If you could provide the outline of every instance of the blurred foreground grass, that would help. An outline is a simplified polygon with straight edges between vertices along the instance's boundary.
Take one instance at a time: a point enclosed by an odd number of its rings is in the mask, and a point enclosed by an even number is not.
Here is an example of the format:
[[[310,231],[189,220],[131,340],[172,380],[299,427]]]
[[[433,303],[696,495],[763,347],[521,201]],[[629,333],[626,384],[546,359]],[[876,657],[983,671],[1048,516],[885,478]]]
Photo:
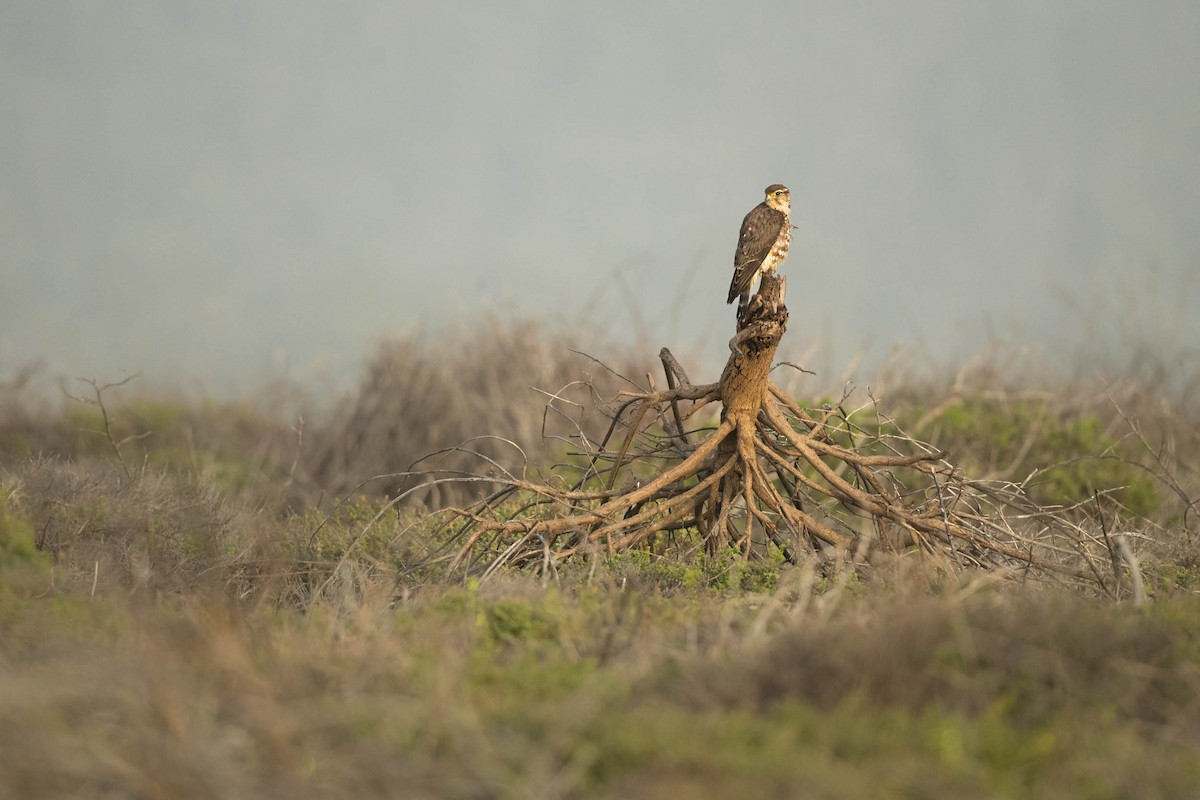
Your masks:
[[[951,460],[975,475],[1024,482],[1036,498],[1128,534],[1149,586],[1144,607],[1007,574],[971,573],[949,578],[912,556],[801,565],[648,549],[580,560],[547,581],[514,571],[485,582],[450,580],[422,561],[441,535],[426,509],[457,498],[434,488],[381,515],[388,497],[415,484],[397,474],[427,453],[485,434],[505,435],[540,467],[565,453],[537,386],[551,393],[586,374],[559,415],[573,431],[602,423],[586,403],[591,392],[615,392],[620,377],[551,343],[545,330],[503,326],[452,365],[417,341],[382,344],[354,395],[301,423],[291,398],[226,406],[117,389],[105,395],[109,432],[97,405],[37,403],[14,381],[0,399],[0,797],[226,798],[231,797],[1187,797],[1200,785],[1200,548],[1196,539],[1200,421],[1192,377],[1174,375],[1170,391],[1151,381],[1087,385],[978,371],[937,382],[889,375],[882,407],[897,426],[951,451]],[[627,354],[613,371],[635,376],[649,368]],[[484,453],[508,466],[516,448],[504,443]],[[875,414],[875,405],[847,403],[849,414]]]

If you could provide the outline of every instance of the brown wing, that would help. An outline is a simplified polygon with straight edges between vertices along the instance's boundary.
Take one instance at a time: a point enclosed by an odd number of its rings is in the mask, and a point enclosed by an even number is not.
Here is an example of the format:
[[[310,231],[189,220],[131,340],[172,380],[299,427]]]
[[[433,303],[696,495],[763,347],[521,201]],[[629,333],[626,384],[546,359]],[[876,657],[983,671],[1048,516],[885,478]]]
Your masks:
[[[727,303],[731,303],[744,292],[748,292],[754,277],[776,242],[785,221],[785,215],[781,211],[771,208],[765,202],[755,207],[744,219],[740,231],[734,262],[734,273],[729,292]]]

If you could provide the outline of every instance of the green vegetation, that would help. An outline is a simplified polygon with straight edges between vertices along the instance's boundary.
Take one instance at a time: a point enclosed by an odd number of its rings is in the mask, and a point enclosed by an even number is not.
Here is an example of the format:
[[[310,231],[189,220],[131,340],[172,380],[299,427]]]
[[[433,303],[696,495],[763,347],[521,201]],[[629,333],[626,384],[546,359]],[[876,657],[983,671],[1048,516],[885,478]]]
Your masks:
[[[978,476],[1000,473],[1011,479],[1025,481],[1035,499],[1048,504],[1072,505],[1087,501],[1098,491],[1105,491],[1129,513],[1144,518],[1158,510],[1161,499],[1152,475],[1136,465],[1143,444],[1130,438],[1117,440],[1107,429],[1111,424],[1092,411],[1066,417],[1056,412],[1050,399],[992,400],[978,397],[965,399],[929,415],[917,434],[963,457],[961,467]]]
[[[1200,497],[1200,414],[1183,403],[1159,403],[1141,386],[1118,398],[1120,413],[1067,387],[1034,395],[936,386],[895,393],[884,417],[858,410],[853,426],[890,425],[947,449],[960,468],[988,479],[1023,482],[1079,525],[1126,535],[1146,580],[1147,603],[1136,607],[1127,590],[1089,593],[1073,583],[979,570],[950,575],[916,553],[815,559],[792,568],[773,549],[748,562],[736,551],[711,555],[684,534],[624,553],[589,553],[549,574],[508,568],[483,579],[448,578],[436,559],[451,532],[420,503],[392,504],[387,493],[416,485],[365,479],[408,466],[382,462],[330,478],[349,463],[330,431],[383,431],[385,419],[359,420],[336,408],[328,427],[311,415],[307,429],[257,408],[105,394],[109,429],[96,406],[45,407],[0,396],[0,442],[0,797],[755,797],[1182,797],[1200,785],[1200,524],[1188,498]],[[466,416],[501,433],[513,409],[479,420],[479,405],[467,404]],[[455,419],[446,423],[458,441],[479,432]],[[323,480],[355,491],[323,493]],[[540,431],[541,417],[511,426]]]

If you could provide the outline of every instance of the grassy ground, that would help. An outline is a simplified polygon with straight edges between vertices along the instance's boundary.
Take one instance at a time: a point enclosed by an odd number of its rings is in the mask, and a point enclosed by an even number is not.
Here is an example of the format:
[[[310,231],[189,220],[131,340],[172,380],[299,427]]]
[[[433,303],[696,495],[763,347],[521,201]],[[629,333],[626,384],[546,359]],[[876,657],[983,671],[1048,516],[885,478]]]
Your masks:
[[[540,439],[542,399],[436,402],[470,363],[442,373],[410,342],[382,348],[360,391],[321,416],[281,420],[277,403],[229,406],[105,390],[108,431],[97,405],[35,403],[14,383],[0,399],[0,797],[913,797],[1188,797],[1200,783],[1200,570],[1196,508],[1200,421],[1187,380],[1168,390],[1144,380],[1092,389],[1065,381],[1005,385],[984,375],[908,384],[894,377],[885,406],[904,429],[951,450],[955,461],[975,474],[1028,482],[1036,496],[1130,534],[1147,586],[1147,603],[994,573],[940,574],[914,556],[880,559],[868,566],[756,563],[675,551],[592,556],[547,579],[512,571],[480,584],[413,567],[439,535],[418,507],[378,515],[396,482],[357,482],[403,468],[420,455],[390,454],[377,438],[430,450],[488,431]],[[430,410],[397,409],[398,385],[416,370]],[[547,363],[537,356],[546,382],[580,371],[580,361]],[[445,443],[423,429],[439,410]],[[356,455],[346,443],[356,437],[376,443]]]

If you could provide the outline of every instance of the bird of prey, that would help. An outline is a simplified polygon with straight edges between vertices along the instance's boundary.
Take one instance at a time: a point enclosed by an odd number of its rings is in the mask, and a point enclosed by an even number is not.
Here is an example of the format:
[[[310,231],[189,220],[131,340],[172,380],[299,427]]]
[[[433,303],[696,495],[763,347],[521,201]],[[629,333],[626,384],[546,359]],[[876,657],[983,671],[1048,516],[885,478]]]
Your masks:
[[[735,298],[739,298],[739,317],[746,308],[754,281],[762,275],[772,274],[785,259],[789,248],[792,226],[790,222],[790,195],[788,187],[778,184],[774,184],[765,188],[765,200],[749,212],[742,221],[734,263],[734,272],[728,295],[727,303],[732,303]]]

